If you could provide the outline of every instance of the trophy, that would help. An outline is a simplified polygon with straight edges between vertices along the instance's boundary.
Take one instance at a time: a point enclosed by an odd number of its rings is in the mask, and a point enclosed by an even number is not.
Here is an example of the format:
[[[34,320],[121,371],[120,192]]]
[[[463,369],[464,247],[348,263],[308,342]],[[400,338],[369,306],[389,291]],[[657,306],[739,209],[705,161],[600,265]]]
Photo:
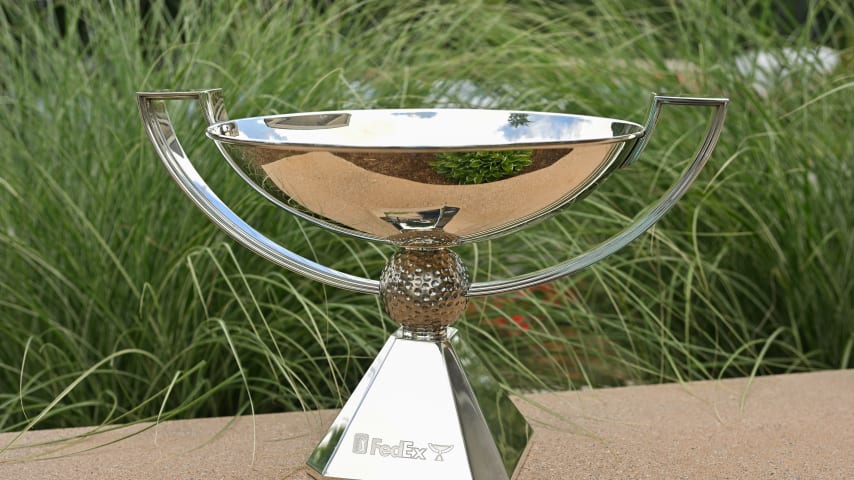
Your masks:
[[[306,463],[327,479],[509,479],[520,469],[531,429],[499,385],[474,355],[466,354],[464,342],[451,325],[463,314],[468,298],[515,291],[565,277],[600,260],[628,244],[661,219],[697,177],[715,147],[724,123],[727,99],[654,96],[646,125],[608,118],[541,112],[470,109],[431,109],[350,110],[263,116],[231,120],[227,117],[221,89],[137,93],[142,122],[158,156],[185,194],[218,226],[244,246],[272,262],[314,280],[343,289],[380,296],[387,314],[401,326],[387,341]],[[454,246],[500,237],[549,216],[581,199],[611,174],[632,164],[644,150],[664,105],[712,107],[708,130],[695,158],[663,197],[624,230],[584,253],[547,268],[505,279],[471,283]],[[204,131],[237,174],[266,199],[291,214],[336,233],[397,246],[377,281],[338,271],[298,255],[276,243],[238,216],[209,188],[180,145],[166,109],[168,100],[195,100],[208,125]]]

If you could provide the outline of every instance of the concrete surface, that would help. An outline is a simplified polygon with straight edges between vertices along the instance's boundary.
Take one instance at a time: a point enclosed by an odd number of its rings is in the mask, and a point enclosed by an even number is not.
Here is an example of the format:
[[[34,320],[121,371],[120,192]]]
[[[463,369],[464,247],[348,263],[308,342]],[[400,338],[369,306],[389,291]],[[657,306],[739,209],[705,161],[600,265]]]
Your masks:
[[[846,370],[742,379],[527,395],[516,401],[535,429],[530,451],[518,479],[854,479],[854,370]],[[0,479],[271,479],[306,480],[312,478],[303,463],[335,412],[334,411],[261,415],[255,417],[203,419],[131,426],[94,434],[91,428],[31,431],[9,444],[18,434],[0,434],[0,460]]]

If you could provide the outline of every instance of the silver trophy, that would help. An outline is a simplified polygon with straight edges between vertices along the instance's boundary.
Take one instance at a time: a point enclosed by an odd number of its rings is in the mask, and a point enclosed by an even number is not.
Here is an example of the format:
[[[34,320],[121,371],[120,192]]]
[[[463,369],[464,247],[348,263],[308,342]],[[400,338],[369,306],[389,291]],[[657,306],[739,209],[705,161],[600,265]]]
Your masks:
[[[656,223],[686,191],[711,155],[724,123],[727,99],[654,96],[646,125],[606,118],[539,112],[463,109],[354,110],[228,119],[220,90],[137,93],[143,125],[158,155],[183,191],[215,224],[252,251],[281,266],[328,285],[381,297],[387,313],[401,328],[390,337],[306,463],[325,477],[343,479],[509,479],[520,468],[531,428],[482,364],[469,353],[451,325],[462,315],[468,298],[515,291],[561,278],[593,264],[628,244]],[[713,107],[710,125],[697,155],[678,181],[646,214],[617,234],[587,252],[551,267],[508,279],[471,283],[461,260],[451,247],[502,236],[553,214],[586,195],[612,173],[633,163],[644,150],[664,105]],[[166,109],[168,100],[196,101],[208,125],[205,132],[229,164],[254,190],[288,213],[332,231],[398,247],[377,280],[346,274],[299,256],[265,236],[233,212],[206,184],[180,145]],[[453,170],[473,172],[461,185]]]

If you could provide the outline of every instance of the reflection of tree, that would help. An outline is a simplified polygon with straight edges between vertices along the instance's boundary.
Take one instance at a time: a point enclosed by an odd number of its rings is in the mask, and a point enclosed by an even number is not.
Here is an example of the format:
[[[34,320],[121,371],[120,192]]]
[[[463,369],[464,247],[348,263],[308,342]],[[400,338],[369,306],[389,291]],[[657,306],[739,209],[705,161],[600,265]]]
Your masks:
[[[510,150],[506,151],[445,152],[436,154],[436,160],[430,164],[435,171],[450,181],[462,184],[476,184],[492,182],[519,174],[532,163],[532,150]]]
[[[512,127],[516,128],[529,125],[532,121],[528,118],[528,114],[522,113],[511,113],[508,118],[508,122]]]

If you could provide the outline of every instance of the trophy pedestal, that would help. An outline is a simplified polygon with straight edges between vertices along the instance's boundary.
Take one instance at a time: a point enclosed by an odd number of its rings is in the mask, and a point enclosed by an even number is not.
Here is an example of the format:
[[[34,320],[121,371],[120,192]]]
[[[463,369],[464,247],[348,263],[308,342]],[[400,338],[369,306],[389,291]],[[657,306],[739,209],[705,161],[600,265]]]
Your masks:
[[[446,479],[494,480],[509,479],[520,464],[530,435],[530,427],[507,396],[485,369],[473,356],[458,357],[453,345],[461,346],[453,328],[448,328],[448,338],[437,340],[416,340],[404,338],[400,331],[391,336],[307,462],[313,468],[328,478],[361,480],[404,479],[409,480]],[[470,376],[463,371],[463,364]]]

